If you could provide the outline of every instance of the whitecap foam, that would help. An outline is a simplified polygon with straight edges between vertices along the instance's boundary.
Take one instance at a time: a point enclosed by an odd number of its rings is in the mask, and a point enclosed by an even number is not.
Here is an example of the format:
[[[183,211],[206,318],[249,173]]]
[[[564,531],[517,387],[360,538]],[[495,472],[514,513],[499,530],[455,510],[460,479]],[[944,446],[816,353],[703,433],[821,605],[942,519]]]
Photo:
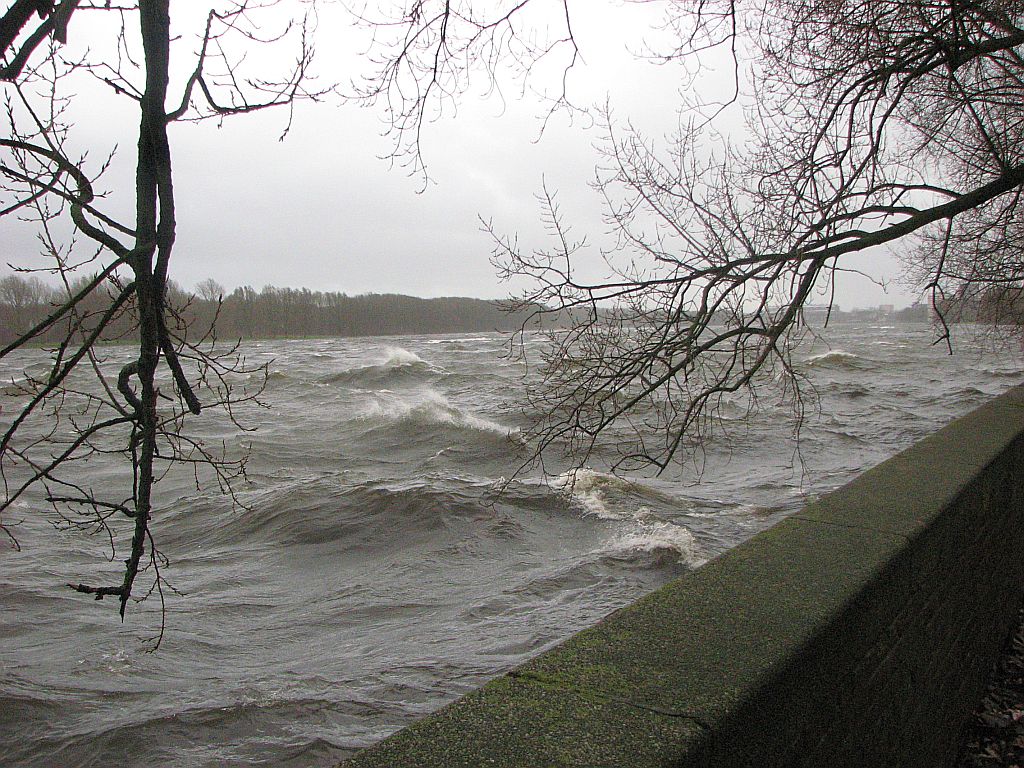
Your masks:
[[[392,422],[410,422],[422,426],[442,425],[495,434],[514,439],[519,435],[519,429],[514,430],[496,422],[466,411],[454,405],[443,395],[435,390],[427,388],[409,396],[395,395],[386,398],[378,397],[371,403],[363,414],[364,419]]]
[[[11,378],[6,380],[0,381],[0,394],[13,397],[22,396],[30,393],[29,384],[27,378]]]
[[[810,356],[804,362],[809,366],[849,366],[858,363],[861,359],[858,355],[842,350],[836,349]]]
[[[470,336],[466,337],[445,338],[437,339],[429,339],[424,342],[429,345],[457,345],[469,343],[484,342],[492,341],[494,337],[480,336]]]
[[[384,359],[378,362],[377,365],[388,367],[399,367],[408,365],[423,364],[428,364],[423,359],[413,352],[401,347],[385,347],[383,351],[384,353]]]
[[[605,546],[598,550],[596,554],[624,557],[639,553],[655,553],[661,551],[670,551],[678,554],[680,563],[696,568],[706,562],[692,533],[685,527],[668,522],[662,521],[643,524],[636,528],[621,532],[610,539]]]
[[[320,384],[339,384],[351,385],[355,383],[378,384],[394,380],[397,377],[414,376],[424,372],[435,374],[445,374],[444,369],[432,364],[413,352],[400,347],[385,347],[376,360],[327,374],[319,379]]]
[[[638,485],[634,482],[620,476],[586,467],[569,470],[561,474],[552,480],[552,485],[560,489],[576,492],[587,492],[595,490],[612,489],[623,491],[637,490]]]
[[[602,492],[598,490],[591,490],[580,492],[572,492],[570,496],[583,507],[586,514],[592,515],[602,519],[613,520],[617,520],[624,519],[625,515],[620,514],[618,508],[614,509],[607,504],[606,498]]]
[[[551,480],[551,485],[564,495],[580,504],[586,513],[602,519],[617,520],[627,519],[631,516],[618,508],[609,506],[606,494],[607,490],[629,491],[634,484],[620,477],[588,468],[577,468],[563,473]]]
[[[639,482],[616,475],[588,468],[578,468],[561,474],[550,481],[551,486],[582,506],[586,514],[590,514],[603,519],[616,520],[637,519],[650,515],[650,510],[643,505],[628,512],[624,505],[611,502],[608,496],[612,494],[630,494],[677,504],[677,499]]]

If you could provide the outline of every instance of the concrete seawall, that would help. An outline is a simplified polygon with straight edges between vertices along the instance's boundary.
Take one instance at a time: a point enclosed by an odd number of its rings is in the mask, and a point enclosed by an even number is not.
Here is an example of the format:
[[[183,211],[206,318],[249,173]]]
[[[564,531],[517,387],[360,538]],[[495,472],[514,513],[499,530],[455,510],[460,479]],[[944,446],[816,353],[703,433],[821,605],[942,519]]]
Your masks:
[[[1013,389],[696,571],[639,600],[542,655],[347,761],[347,768],[393,767],[672,766],[940,766],[950,763],[960,725],[980,698],[986,674],[1014,620],[1024,586],[1024,388]]]

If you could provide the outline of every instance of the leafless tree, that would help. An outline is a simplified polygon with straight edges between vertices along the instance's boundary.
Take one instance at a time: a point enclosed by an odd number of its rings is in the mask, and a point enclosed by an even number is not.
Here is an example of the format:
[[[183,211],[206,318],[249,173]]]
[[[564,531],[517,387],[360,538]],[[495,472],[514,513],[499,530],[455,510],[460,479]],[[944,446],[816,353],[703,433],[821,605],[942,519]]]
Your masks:
[[[500,90],[500,73],[505,66],[512,66],[521,86],[537,66],[550,60],[558,86],[542,90],[550,112],[575,108],[569,100],[564,78],[578,58],[568,0],[538,3],[531,0],[499,0],[495,2],[473,2],[469,0],[414,0],[389,6],[346,0],[357,24],[372,30],[375,43],[369,51],[370,74],[355,87],[354,98],[365,103],[384,105],[394,141],[390,159],[416,174],[427,175],[420,143],[424,126],[453,106],[468,89],[473,72],[483,72],[491,89]],[[554,8],[555,22],[548,24],[548,12]]]
[[[687,64],[675,134],[654,142],[606,109],[599,110],[605,134],[597,177],[615,242],[601,250],[613,277],[596,282],[580,279],[578,265],[590,245],[573,234],[559,213],[556,196],[546,190],[539,196],[553,246],[533,252],[493,228],[496,263],[504,276],[531,277],[533,284],[517,301],[542,316],[573,317],[571,329],[552,334],[543,361],[543,381],[530,395],[543,414],[533,433],[538,451],[556,447],[585,462],[599,436],[615,426],[619,465],[666,467],[699,443],[724,400],[744,392],[753,408],[761,391],[784,391],[800,410],[800,378],[789,355],[802,332],[801,308],[816,295],[827,295],[852,254],[887,245],[900,248],[941,313],[947,297],[997,285],[1013,295],[1022,284],[1020,195],[1024,178],[1024,4],[1011,0],[851,0],[829,4],[802,0],[771,0],[758,4],[709,0],[658,3],[660,38],[671,43],[648,53],[659,62]],[[537,0],[489,4],[463,0],[418,0],[387,29],[395,30],[369,94],[387,94],[396,135],[412,148],[434,99],[456,95],[480,59],[492,74],[504,60],[526,69],[551,46],[519,45],[532,36],[516,24],[530,9],[548,9],[550,24],[566,31],[554,39],[576,51],[568,3]],[[700,98],[700,72],[712,61],[733,74],[724,97]]]
[[[16,541],[3,516],[20,499],[36,489],[68,525],[107,532],[112,548],[129,533],[128,554],[114,585],[69,584],[80,593],[117,599],[122,619],[140,574],[148,571],[152,587],[163,598],[162,560],[154,534],[154,487],[173,465],[204,472],[228,492],[244,469],[244,457],[214,450],[188,435],[187,418],[209,409],[220,409],[233,419],[238,403],[258,397],[259,389],[234,389],[230,377],[246,368],[236,349],[212,346],[209,336],[191,337],[175,302],[176,291],[168,276],[176,233],[174,188],[168,125],[183,120],[219,119],[271,107],[290,110],[297,100],[323,95],[310,87],[309,68],[313,55],[308,16],[294,19],[272,35],[262,30],[258,19],[274,2],[227,1],[212,4],[205,13],[193,4],[186,12],[201,14],[195,31],[182,24],[172,33],[169,0],[142,0],[136,3],[15,0],[0,17],[0,78],[3,82],[6,125],[0,143],[0,214],[35,223],[44,254],[64,287],[45,317],[0,350],[2,358],[60,329],[46,375],[23,375],[21,409],[4,419],[0,441],[0,465],[4,494],[0,502],[0,528]],[[96,190],[96,181],[108,164],[71,151],[76,128],[71,121],[76,89],[130,101],[140,118],[135,161],[134,220],[123,220],[103,209],[107,202]],[[290,47],[294,64],[277,80],[249,70],[246,49],[274,43]],[[94,487],[80,466],[98,453],[121,458],[125,469],[123,486]],[[135,342],[138,356],[115,372],[105,365],[96,343],[112,336]],[[77,25],[89,17],[110,27],[112,44],[106,51],[93,39],[75,46]],[[171,48],[177,49],[176,62],[191,60],[177,92],[171,93]]]
[[[19,312],[29,306],[44,303],[51,293],[50,288],[37,275],[26,278],[13,274],[0,279],[0,302],[6,303]]]
[[[225,294],[225,289],[221,284],[211,278],[208,278],[197,283],[196,288],[196,295],[202,300],[210,302],[216,302],[223,298]]]

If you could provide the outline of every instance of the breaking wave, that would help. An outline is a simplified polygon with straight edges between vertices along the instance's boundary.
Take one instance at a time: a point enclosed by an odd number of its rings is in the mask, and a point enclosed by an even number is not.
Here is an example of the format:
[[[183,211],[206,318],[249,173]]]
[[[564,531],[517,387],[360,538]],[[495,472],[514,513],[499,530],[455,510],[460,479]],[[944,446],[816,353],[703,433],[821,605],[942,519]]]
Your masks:
[[[29,384],[27,378],[11,378],[0,382],[0,395],[12,397],[20,397],[30,394]]]
[[[399,424],[415,427],[437,427],[454,428],[514,438],[519,430],[510,428],[452,404],[444,395],[433,389],[428,388],[406,397],[398,396],[393,393],[376,393],[374,401],[369,404],[361,415],[362,420],[376,426]]]
[[[580,468],[563,473],[552,480],[550,485],[565,496],[582,507],[585,513],[605,520],[620,520],[635,517],[635,514],[623,511],[625,506],[619,502],[625,498],[655,500],[672,504],[679,502],[676,498],[656,490],[641,481],[599,471],[589,468]]]
[[[841,350],[832,350],[808,357],[804,362],[807,366],[812,367],[825,368],[823,367],[856,369],[862,367],[864,363],[863,359],[859,355]]]
[[[320,382],[326,384],[344,384],[368,388],[377,388],[391,384],[413,381],[426,381],[433,377],[444,375],[445,371],[424,360],[415,353],[400,347],[389,347],[384,350],[384,359],[371,364],[361,365],[321,377]]]
[[[667,554],[676,559],[677,563],[691,567],[698,567],[706,561],[693,534],[685,527],[665,521],[644,523],[634,529],[621,532],[613,537],[600,551],[601,555],[619,558],[633,559],[639,556],[654,556],[655,560],[651,565],[658,565],[660,555]]]

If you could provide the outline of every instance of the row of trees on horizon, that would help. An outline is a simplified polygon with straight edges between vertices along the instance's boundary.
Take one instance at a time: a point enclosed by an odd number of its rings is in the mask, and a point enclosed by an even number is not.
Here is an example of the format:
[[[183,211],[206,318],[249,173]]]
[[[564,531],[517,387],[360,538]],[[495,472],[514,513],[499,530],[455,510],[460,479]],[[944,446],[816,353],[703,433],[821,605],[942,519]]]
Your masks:
[[[172,281],[168,288],[168,304],[175,308],[182,327],[205,333],[212,328],[221,339],[335,337],[501,331],[510,332],[521,328],[529,313],[526,309],[511,310],[503,302],[462,297],[424,298],[394,294],[371,294],[354,295],[266,285],[259,291],[247,285],[228,292],[213,279],[206,279],[191,292]],[[44,318],[69,295],[89,282],[85,276],[69,286],[55,289],[36,276],[13,274],[0,279],[0,343],[8,345]],[[1024,325],[1024,289],[1013,286],[990,286],[987,290],[943,300],[937,310],[947,322],[973,322]],[[112,285],[101,285],[83,306],[82,329],[90,330],[89,316],[100,313],[109,304]],[[129,304],[120,318],[106,327],[102,339],[112,342],[128,336],[137,321]],[[898,322],[925,322],[935,318],[936,308],[920,304],[893,312],[890,318]],[[54,325],[36,338],[45,343],[57,343],[66,335],[67,327]],[[830,322],[852,321],[866,313],[835,311],[827,313]],[[823,306],[804,320],[815,327],[824,323],[826,312]]]
[[[193,293],[172,282],[168,288],[168,305],[175,308],[180,323],[201,334],[213,327],[217,336],[225,339],[458,333],[463,332],[510,331],[520,327],[526,313],[506,311],[501,302],[460,297],[426,299],[396,294],[349,294],[267,286],[258,291],[250,286],[239,287],[228,293],[213,280],[203,280]],[[9,344],[49,315],[54,307],[89,282],[87,276],[68,287],[54,288],[35,276],[13,274],[0,279],[0,343]],[[93,325],[88,318],[99,315],[109,304],[112,285],[100,285],[83,305],[82,316],[77,320],[87,332]],[[114,341],[128,337],[137,322],[130,304],[121,315],[104,329],[103,340]],[[35,339],[44,343],[59,343],[66,335],[68,328],[55,324]]]

